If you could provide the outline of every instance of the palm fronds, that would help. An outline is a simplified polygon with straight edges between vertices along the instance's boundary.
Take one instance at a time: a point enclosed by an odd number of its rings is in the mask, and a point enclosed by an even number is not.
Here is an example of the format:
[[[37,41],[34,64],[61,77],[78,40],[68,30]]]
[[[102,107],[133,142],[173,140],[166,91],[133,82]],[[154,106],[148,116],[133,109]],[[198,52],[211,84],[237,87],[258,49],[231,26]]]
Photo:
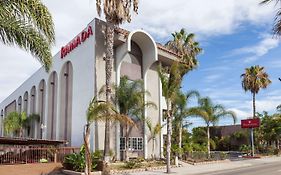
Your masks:
[[[0,38],[1,42],[7,45],[16,45],[25,50],[29,52],[39,60],[43,64],[47,71],[50,69],[52,63],[51,46],[55,42],[54,26],[51,15],[46,7],[40,1],[36,0],[13,0],[9,1],[0,1]]]

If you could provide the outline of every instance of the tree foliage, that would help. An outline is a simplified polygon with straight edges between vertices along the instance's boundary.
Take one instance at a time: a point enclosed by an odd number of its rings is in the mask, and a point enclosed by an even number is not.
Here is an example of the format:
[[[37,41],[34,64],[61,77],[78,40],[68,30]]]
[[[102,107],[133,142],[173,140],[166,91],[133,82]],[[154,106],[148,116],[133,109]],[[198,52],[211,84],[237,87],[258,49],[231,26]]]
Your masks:
[[[275,35],[279,37],[280,37],[281,33],[281,10],[280,5],[281,1],[279,0],[263,0],[259,3],[263,5],[266,4],[268,4],[274,2],[276,7],[277,5],[278,7],[278,8],[277,12],[275,16],[273,28],[272,30],[274,34]]]
[[[51,15],[47,8],[41,1],[37,0],[11,0],[7,1],[0,1],[0,41],[6,45],[16,45],[25,50],[29,52],[34,56],[42,63],[46,70],[50,70],[49,69],[52,63],[51,46],[55,42],[55,37],[54,26]]]

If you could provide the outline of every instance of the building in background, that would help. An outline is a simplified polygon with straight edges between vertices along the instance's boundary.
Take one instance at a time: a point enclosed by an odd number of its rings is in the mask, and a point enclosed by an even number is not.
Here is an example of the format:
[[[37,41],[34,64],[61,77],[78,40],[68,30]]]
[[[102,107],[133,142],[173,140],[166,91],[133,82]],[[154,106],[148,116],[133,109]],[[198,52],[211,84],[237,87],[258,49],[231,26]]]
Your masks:
[[[54,140],[67,140],[69,146],[81,146],[83,139],[82,135],[84,126],[86,122],[86,111],[90,101],[105,83],[105,35],[106,23],[95,18],[84,30],[75,37],[69,43],[62,47],[60,52],[53,57],[53,65],[49,72],[45,72],[43,67],[38,70],[17,89],[0,104],[1,116],[1,136],[4,136],[3,125],[3,119],[12,111],[25,112],[29,115],[35,113],[40,115],[40,124],[35,125],[26,137]],[[149,34],[142,30],[136,30],[131,32],[121,29],[117,29],[114,41],[114,58],[113,83],[118,84],[121,76],[126,75],[131,80],[143,79],[146,90],[150,92],[152,96],[145,96],[145,100],[154,102],[159,109],[149,108],[144,110],[145,118],[149,116],[154,124],[158,122],[163,123],[162,114],[164,109],[166,109],[165,101],[162,96],[161,83],[157,73],[157,67],[160,63],[164,66],[169,66],[173,60],[177,58],[177,55],[158,44],[154,40]],[[151,157],[152,151],[152,142],[148,142],[149,131],[144,127],[134,128],[134,130],[130,135],[130,153],[134,156],[143,156],[145,159]],[[124,139],[120,131],[120,125],[116,124],[112,124],[111,129],[111,148],[115,153],[117,159],[120,159],[125,145]],[[93,123],[91,136],[92,150],[102,150],[104,147],[104,123]],[[166,133],[164,128],[156,140],[156,156],[159,157],[163,154],[163,134]]]

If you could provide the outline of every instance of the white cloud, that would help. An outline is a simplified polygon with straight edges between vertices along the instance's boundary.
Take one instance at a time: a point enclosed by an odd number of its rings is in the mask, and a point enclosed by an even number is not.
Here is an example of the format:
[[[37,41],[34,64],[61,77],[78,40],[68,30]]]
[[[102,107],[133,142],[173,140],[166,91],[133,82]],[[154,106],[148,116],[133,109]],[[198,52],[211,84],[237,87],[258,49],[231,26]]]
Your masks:
[[[205,78],[205,82],[210,83],[215,81],[221,78],[222,76],[222,74],[210,74],[212,75],[207,75]]]
[[[185,0],[169,1],[155,0],[151,1],[146,0],[140,1],[139,14],[133,16],[132,23],[124,26],[129,29],[143,28],[155,36],[162,39],[169,37],[171,33],[183,27],[197,34],[204,36],[210,36],[233,33],[244,22],[260,25],[267,24],[272,21],[273,14],[273,10],[272,6],[259,6],[256,0],[206,0]],[[52,0],[43,0],[49,9],[54,19],[56,36],[56,44],[53,50],[53,54],[57,52],[61,46],[68,42],[78,33],[95,17],[97,17],[94,0],[83,1],[79,0],[64,1]],[[31,55],[25,53],[19,49],[0,45],[1,55],[0,59],[1,63],[0,76],[0,102],[20,85],[23,81],[40,67],[40,66]]]
[[[237,116],[238,121],[242,119],[244,119],[248,118],[252,116],[252,113],[250,112],[246,112],[242,110],[235,108],[231,108],[227,109],[230,110],[234,112],[235,112],[235,113]]]
[[[271,50],[277,47],[279,47],[278,46],[280,42],[277,38],[273,38],[272,35],[266,34],[261,36],[262,38],[262,40],[255,45],[249,46],[244,47],[236,49],[229,55],[233,56],[238,55],[245,55],[243,54],[251,55],[244,58],[244,62],[246,63],[254,61],[258,59],[266,54]]]
[[[154,0],[152,1],[140,1],[140,11],[138,16],[136,16],[133,22],[130,26],[141,27],[156,35],[164,38],[171,33],[183,27],[196,33],[199,33],[208,36],[234,33],[243,22],[254,24],[266,24],[272,21],[273,15],[273,5],[260,6],[258,1],[254,0],[211,0],[193,0],[185,1],[187,0],[167,1]]]

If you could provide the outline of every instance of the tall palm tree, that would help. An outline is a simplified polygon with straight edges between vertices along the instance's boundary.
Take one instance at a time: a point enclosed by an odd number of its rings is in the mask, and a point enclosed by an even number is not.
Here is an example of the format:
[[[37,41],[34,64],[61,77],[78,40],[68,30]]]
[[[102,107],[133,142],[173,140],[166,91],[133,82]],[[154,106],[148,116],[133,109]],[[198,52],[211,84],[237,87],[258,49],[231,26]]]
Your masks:
[[[164,68],[160,66],[158,70],[158,74],[161,81],[162,87],[162,94],[164,97],[166,102],[167,110],[166,114],[167,126],[167,136],[166,153],[166,157],[167,173],[171,173],[170,161],[171,147],[171,141],[172,121],[172,108],[171,106],[176,97],[178,91],[181,83],[180,70],[178,67],[179,63],[176,62],[172,64],[172,66],[168,69],[169,68]]]
[[[103,102],[99,102],[95,96],[91,101],[88,107],[86,115],[86,119],[87,123],[84,127],[84,131],[83,135],[84,137],[85,151],[86,163],[85,174],[89,175],[91,171],[91,164],[90,143],[90,127],[93,122],[98,121],[104,121],[108,120],[112,122],[113,122],[117,121],[121,123],[125,123],[128,125],[133,125],[134,123],[129,117],[125,115],[119,114],[115,108],[112,104],[112,103]]]
[[[183,28],[180,32],[176,32],[172,34],[173,40],[167,42],[166,47],[171,50],[178,54],[178,59],[173,62],[170,68],[164,68],[160,65],[158,72],[162,85],[162,92],[166,102],[167,106],[167,143],[166,147],[167,147],[166,155],[167,173],[171,173],[170,161],[171,145],[172,118],[172,104],[176,98],[176,94],[179,89],[184,75],[198,66],[197,55],[203,50],[199,47],[199,43],[194,41],[194,34],[190,35],[186,33]]]
[[[225,109],[222,105],[216,104],[213,103],[210,98],[206,97],[204,98],[199,99],[199,106],[197,107],[190,108],[190,114],[196,116],[194,117],[199,117],[203,119],[206,125],[207,133],[207,142],[208,156],[210,156],[210,133],[209,129],[211,124],[216,125],[219,121],[221,119],[225,117],[231,117],[233,120],[235,124],[237,119],[236,116],[236,115],[233,111],[225,110]]]
[[[143,117],[143,112],[145,107],[153,107],[157,108],[155,104],[151,102],[145,102],[144,100],[144,96],[146,95],[150,95],[150,93],[144,89],[143,82],[142,80],[137,80],[133,81],[129,80],[127,76],[122,76],[124,77],[121,77],[119,86],[115,86],[114,88],[115,96],[114,102],[118,105],[119,109],[119,113],[126,116],[131,116],[131,118],[135,121],[137,125],[137,122],[144,122]],[[129,153],[128,155],[129,147],[129,137],[130,133],[132,130],[132,125],[131,127],[126,122],[124,125],[125,130],[125,134],[124,135],[126,140],[125,149],[125,160],[129,162]]]
[[[266,4],[268,4],[274,2],[277,7],[278,4],[278,10],[275,16],[273,30],[274,35],[280,36],[281,34],[281,10],[280,6],[281,4],[281,0],[263,0],[259,3],[263,5]]]
[[[182,147],[182,130],[184,126],[183,124],[184,120],[185,119],[190,115],[189,112],[189,108],[187,108],[187,106],[190,101],[193,97],[199,98],[200,96],[199,92],[194,90],[190,91],[188,91],[185,95],[183,92],[179,91],[178,90],[174,105],[174,111],[173,109],[174,115],[174,120],[175,130],[178,131],[178,146],[180,150]],[[176,158],[179,156],[177,155],[176,154]],[[180,156],[181,158],[181,155],[179,155]]]
[[[244,73],[241,75],[242,81],[242,88],[246,91],[244,92],[249,91],[252,93],[253,97],[253,118],[255,118],[256,110],[255,101],[255,97],[257,93],[258,93],[260,89],[265,89],[271,82],[267,73],[265,72],[264,67],[261,67],[258,65],[255,66],[251,66],[250,68],[246,68]]]
[[[242,81],[242,88],[246,91],[244,92],[249,91],[252,93],[253,97],[253,118],[255,118],[256,111],[255,98],[256,94],[258,93],[260,89],[265,89],[271,82],[267,73],[265,72],[264,67],[261,67],[258,65],[254,66],[249,67],[251,68],[246,68],[244,73],[241,75]],[[252,127],[251,130],[251,136],[252,152],[253,157],[254,155],[254,132]]]
[[[179,67],[182,69],[181,73],[181,77],[182,77],[189,71],[194,69],[198,67],[198,64],[197,55],[201,53],[202,52],[202,48],[200,48],[199,43],[195,41],[195,34],[186,32],[185,29],[182,29],[178,32],[176,32],[172,33],[173,39],[174,40],[169,41],[166,43],[166,47],[178,54],[180,57],[178,61],[181,63]]]
[[[7,1],[0,1],[0,39],[3,44],[8,45],[16,45],[21,48],[29,52],[38,59],[45,68],[48,71],[52,63],[51,46],[55,42],[54,26],[51,15],[46,6],[39,0],[11,0]]]
[[[96,8],[99,16],[101,16],[102,11],[103,11],[107,23],[106,32],[106,46],[107,44],[105,61],[106,83],[106,100],[108,103],[111,99],[111,87],[113,63],[113,55],[114,33],[114,29],[121,24],[125,22],[131,22],[131,13],[132,9],[136,14],[138,11],[138,0],[122,0],[124,1],[116,0],[96,0]],[[107,120],[105,124],[105,132],[104,155],[104,159],[107,163],[109,161],[110,153],[109,155],[110,147],[110,124],[108,120]],[[133,9],[132,7],[133,4]]]
[[[33,114],[27,117],[26,113],[24,112],[20,113],[16,112],[10,112],[5,118],[3,122],[4,124],[4,129],[7,134],[10,134],[15,132],[18,133],[19,138],[24,136],[24,130],[30,128],[30,127],[34,121],[38,122],[38,124],[40,120],[40,116],[36,114]]]

